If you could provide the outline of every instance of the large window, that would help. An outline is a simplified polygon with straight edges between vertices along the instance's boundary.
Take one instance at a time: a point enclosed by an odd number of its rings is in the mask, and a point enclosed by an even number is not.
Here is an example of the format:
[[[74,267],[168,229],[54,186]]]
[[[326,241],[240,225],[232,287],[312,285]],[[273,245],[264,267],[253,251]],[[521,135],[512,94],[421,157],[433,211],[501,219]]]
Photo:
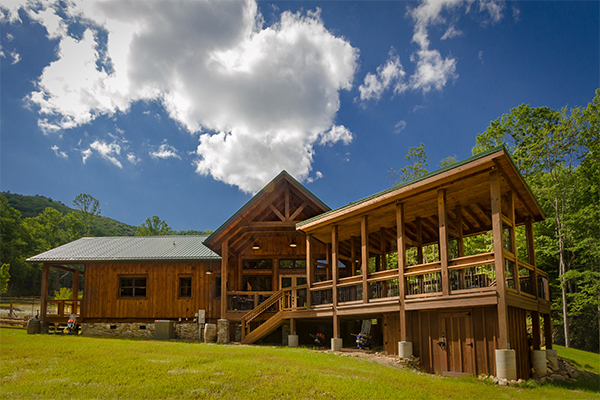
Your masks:
[[[146,277],[120,277],[119,280],[119,293],[120,297],[131,298],[135,298],[146,297]]]
[[[279,260],[279,268],[282,269],[306,269],[306,259],[290,259],[286,260]]]
[[[179,297],[188,297],[186,298],[192,297],[192,278],[193,277],[190,276],[186,277],[179,277]]]
[[[273,267],[273,260],[271,259],[251,259],[247,260],[243,260],[243,269],[248,270],[253,270],[251,269],[258,270],[271,270]]]

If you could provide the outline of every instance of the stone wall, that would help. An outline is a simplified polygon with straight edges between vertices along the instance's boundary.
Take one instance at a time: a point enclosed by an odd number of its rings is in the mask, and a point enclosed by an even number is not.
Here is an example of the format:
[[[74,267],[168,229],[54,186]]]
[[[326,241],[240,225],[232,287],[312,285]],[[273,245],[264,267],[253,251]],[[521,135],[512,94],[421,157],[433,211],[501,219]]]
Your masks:
[[[82,335],[89,336],[104,336],[123,337],[138,338],[153,339],[155,327],[154,323],[85,323],[81,323]],[[175,339],[192,340],[199,341],[199,325],[196,323],[175,323]]]

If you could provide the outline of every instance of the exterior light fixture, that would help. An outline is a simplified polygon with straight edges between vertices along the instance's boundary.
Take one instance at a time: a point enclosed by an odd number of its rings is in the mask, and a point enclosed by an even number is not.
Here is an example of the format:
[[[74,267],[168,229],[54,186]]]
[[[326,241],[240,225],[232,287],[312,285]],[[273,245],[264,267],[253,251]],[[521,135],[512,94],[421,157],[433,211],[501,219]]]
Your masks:
[[[260,245],[259,247],[258,243],[254,243],[254,245],[252,247],[253,250],[257,250],[260,249]]]
[[[296,240],[292,240],[291,244],[290,242],[290,247],[294,248],[298,246],[297,245],[295,241]]]
[[[208,270],[204,273],[207,275],[212,275],[213,273],[211,269]]]

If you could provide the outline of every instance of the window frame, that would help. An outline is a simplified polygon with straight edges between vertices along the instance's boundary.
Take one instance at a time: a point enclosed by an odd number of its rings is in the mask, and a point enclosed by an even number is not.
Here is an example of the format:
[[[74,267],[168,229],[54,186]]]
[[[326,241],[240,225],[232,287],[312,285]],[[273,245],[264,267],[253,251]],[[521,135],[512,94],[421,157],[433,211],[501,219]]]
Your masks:
[[[191,299],[193,296],[193,276],[190,274],[182,274],[178,276],[177,297],[181,299]],[[182,295],[182,288],[189,288],[189,295]],[[189,286],[182,286],[182,280],[185,279],[189,279]]]
[[[148,299],[148,276],[136,274],[137,275],[118,275],[118,299]],[[123,291],[124,287],[125,289],[132,288],[132,295],[123,295]],[[137,288],[141,289],[143,287],[144,291],[144,295],[135,295],[136,289]],[[131,286],[123,286],[123,280],[130,279],[132,282]],[[144,281],[144,286],[136,285],[136,281],[141,279],[145,280]]]

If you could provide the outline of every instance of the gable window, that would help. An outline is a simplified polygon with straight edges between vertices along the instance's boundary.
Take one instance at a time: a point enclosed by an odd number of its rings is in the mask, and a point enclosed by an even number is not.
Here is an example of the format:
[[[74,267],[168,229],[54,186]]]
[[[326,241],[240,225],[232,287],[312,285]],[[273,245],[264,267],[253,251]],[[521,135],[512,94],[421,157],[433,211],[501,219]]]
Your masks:
[[[179,277],[179,297],[185,297],[187,298],[192,297],[192,277]]]
[[[120,297],[131,298],[142,298],[146,297],[146,277],[121,277],[119,280],[119,293]]]
[[[280,261],[279,259],[279,268],[282,269],[306,269],[306,259],[289,259],[285,260],[281,259]]]

